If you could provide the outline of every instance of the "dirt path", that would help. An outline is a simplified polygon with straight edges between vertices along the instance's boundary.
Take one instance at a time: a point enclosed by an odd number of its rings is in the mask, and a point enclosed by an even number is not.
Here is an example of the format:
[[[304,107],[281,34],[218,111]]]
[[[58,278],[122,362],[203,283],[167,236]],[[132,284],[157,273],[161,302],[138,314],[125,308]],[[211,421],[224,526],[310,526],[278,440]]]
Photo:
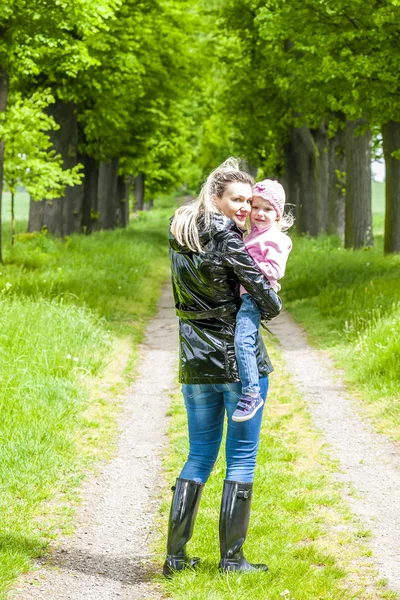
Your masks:
[[[138,379],[127,395],[120,424],[121,434],[116,458],[105,466],[100,477],[87,483],[83,491],[84,502],[78,512],[76,535],[65,538],[55,545],[47,559],[38,563],[38,569],[19,581],[19,586],[9,596],[10,600],[112,600],[161,599],[161,593],[151,581],[151,561],[148,539],[154,529],[154,516],[157,512],[157,494],[160,488],[160,457],[165,441],[166,412],[169,402],[168,392],[174,381],[177,338],[177,323],[172,306],[171,289],[166,288],[160,302],[160,312],[149,326],[143,347]],[[357,493],[352,496],[350,486],[345,486],[347,501],[373,535],[371,542],[377,566],[382,576],[388,578],[391,588],[400,591],[400,458],[394,447],[374,432],[370,426],[361,420],[326,356],[308,346],[305,335],[287,314],[283,314],[270,325],[271,330],[278,336],[288,368],[309,404],[315,422],[332,448],[332,455],[340,461],[342,471],[336,475],[340,480],[351,484]]]
[[[400,455],[395,446],[376,433],[369,424],[361,419],[355,404],[347,396],[343,385],[335,373],[333,366],[325,355],[310,347],[302,330],[287,313],[283,313],[270,324],[270,329],[279,339],[288,369],[308,403],[315,423],[324,434],[332,449],[331,455],[340,461],[342,471],[336,476],[342,481],[349,483],[357,491],[355,495],[348,493],[346,499],[355,513],[360,516],[365,527],[371,531],[372,537],[368,542],[373,551],[375,562],[382,577],[387,578],[390,587],[400,593]]]
[[[120,423],[121,434],[117,454],[111,462],[105,465],[99,478],[89,481],[83,490],[83,503],[78,512],[75,536],[66,537],[51,550],[50,556],[37,564],[38,568],[19,581],[18,588],[8,595],[14,600],[113,600],[160,599],[161,594],[150,580],[152,573],[148,539],[154,529],[154,517],[158,509],[157,495],[161,488],[160,469],[160,456],[165,442],[166,412],[170,399],[168,395],[173,384],[176,370],[177,323],[171,297],[171,291],[168,286],[161,297],[159,313],[150,324],[142,348],[137,380],[126,396]]]

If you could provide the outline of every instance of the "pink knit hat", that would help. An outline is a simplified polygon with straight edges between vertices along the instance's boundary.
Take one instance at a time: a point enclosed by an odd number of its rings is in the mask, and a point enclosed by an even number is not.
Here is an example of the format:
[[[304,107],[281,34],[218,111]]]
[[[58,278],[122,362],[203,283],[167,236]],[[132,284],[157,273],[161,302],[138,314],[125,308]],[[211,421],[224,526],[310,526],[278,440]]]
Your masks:
[[[272,205],[276,212],[279,217],[282,217],[284,210],[285,200],[286,198],[284,189],[278,181],[267,179],[255,184],[253,188],[253,196],[259,196],[268,201]]]

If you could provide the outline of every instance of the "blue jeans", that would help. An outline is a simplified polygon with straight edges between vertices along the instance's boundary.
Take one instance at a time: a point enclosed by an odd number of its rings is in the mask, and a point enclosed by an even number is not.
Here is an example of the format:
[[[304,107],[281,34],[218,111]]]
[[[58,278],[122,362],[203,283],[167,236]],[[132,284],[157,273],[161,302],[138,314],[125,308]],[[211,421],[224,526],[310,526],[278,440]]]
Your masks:
[[[236,317],[235,338],[235,351],[242,388],[242,394],[260,393],[258,368],[256,354],[256,343],[261,321],[261,313],[254,299],[248,294],[242,295],[242,303]]]
[[[218,384],[183,384],[182,388],[188,419],[189,440],[190,446],[188,458],[180,475],[181,478],[192,480],[202,483],[206,482],[213,468],[218,455],[222,439],[225,411],[227,415],[226,460],[227,466],[225,479],[247,483],[253,482],[259,441],[263,409],[259,410],[252,419],[244,422],[235,422],[231,419],[241,393],[241,382]],[[268,388],[268,377],[262,377],[259,381],[262,397],[266,399]]]

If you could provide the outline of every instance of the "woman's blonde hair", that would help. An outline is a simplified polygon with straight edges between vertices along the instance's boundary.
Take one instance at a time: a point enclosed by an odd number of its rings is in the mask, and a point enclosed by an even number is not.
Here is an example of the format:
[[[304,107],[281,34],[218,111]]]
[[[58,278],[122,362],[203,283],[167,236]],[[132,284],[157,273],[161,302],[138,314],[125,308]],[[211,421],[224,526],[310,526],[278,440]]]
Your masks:
[[[231,157],[210,173],[202,187],[199,196],[191,202],[182,206],[175,211],[171,226],[171,232],[181,246],[185,246],[195,252],[203,252],[199,236],[199,226],[201,223],[201,229],[208,229],[210,225],[212,213],[218,212],[213,199],[214,196],[221,198],[229,184],[236,182],[245,183],[253,186],[254,182],[253,178],[247,173],[240,169],[240,163],[238,159]]]

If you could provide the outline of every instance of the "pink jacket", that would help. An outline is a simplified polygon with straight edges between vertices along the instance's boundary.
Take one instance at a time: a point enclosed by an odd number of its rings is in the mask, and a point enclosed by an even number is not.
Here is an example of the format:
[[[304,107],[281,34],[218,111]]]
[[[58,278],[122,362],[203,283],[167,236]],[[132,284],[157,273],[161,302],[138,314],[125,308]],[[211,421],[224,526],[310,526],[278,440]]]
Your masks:
[[[292,243],[288,235],[282,232],[274,224],[267,229],[259,229],[253,226],[251,232],[246,238],[244,243],[248,251],[262,272],[270,282],[273,289],[278,292],[281,287],[278,281],[284,276],[287,260],[292,247]],[[246,293],[246,291],[241,285],[240,294]]]

